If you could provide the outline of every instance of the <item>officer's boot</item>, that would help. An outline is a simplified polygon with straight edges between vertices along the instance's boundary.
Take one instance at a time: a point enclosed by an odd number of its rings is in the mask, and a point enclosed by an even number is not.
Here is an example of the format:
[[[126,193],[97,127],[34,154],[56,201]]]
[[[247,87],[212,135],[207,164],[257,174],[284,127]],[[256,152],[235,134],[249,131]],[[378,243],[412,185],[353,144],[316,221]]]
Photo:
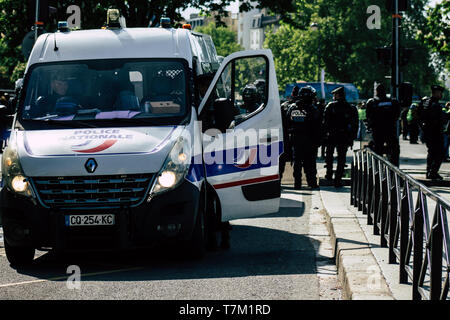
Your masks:
[[[438,174],[438,170],[437,170],[434,168],[430,170],[427,178],[433,180],[443,180],[443,177],[442,176]]]
[[[339,188],[343,186],[342,180],[340,178],[336,178],[334,181],[334,186],[335,188]]]
[[[301,177],[297,178],[296,176],[294,184],[294,189],[296,190],[300,190],[302,186],[302,179]]]
[[[312,189],[317,189],[319,187],[317,183],[317,177],[315,176],[310,176],[309,178],[308,176],[307,183],[308,181],[308,186]]]

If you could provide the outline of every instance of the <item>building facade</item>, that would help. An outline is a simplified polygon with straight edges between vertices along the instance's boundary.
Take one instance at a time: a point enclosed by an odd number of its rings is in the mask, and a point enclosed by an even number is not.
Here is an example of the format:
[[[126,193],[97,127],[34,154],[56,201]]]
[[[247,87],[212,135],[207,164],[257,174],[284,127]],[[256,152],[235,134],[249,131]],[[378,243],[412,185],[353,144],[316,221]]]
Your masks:
[[[256,9],[256,8],[246,12],[242,12],[238,14],[238,43],[246,50],[255,50],[262,49],[264,44],[266,27],[273,26],[275,31],[279,28],[279,17],[275,16],[268,15],[267,9]]]
[[[212,22],[215,22],[215,18],[217,14],[217,12],[211,12],[211,14],[207,16],[203,15],[200,15],[197,13],[190,14],[190,18],[185,22],[191,24],[192,30],[195,30],[196,27],[201,26],[205,26]],[[222,17],[221,19],[225,24],[228,27],[232,30],[237,33],[238,29],[238,14],[236,13],[232,13],[230,10],[227,17]]]

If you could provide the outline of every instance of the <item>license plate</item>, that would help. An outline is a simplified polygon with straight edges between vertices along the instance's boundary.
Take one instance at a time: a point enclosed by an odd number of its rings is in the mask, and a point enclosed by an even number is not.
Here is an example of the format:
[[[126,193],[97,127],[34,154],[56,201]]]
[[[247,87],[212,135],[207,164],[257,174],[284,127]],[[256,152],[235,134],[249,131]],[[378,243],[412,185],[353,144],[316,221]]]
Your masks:
[[[115,223],[115,216],[112,214],[106,214],[102,215],[69,215],[65,216],[65,225],[68,226],[97,226],[114,225]]]

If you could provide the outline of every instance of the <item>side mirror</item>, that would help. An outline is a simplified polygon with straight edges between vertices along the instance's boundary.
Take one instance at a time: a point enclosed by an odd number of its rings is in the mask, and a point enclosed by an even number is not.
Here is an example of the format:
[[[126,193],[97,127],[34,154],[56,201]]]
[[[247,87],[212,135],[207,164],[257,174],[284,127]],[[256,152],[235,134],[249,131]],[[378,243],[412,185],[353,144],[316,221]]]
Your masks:
[[[22,89],[23,85],[23,80],[25,79],[21,78],[17,80],[16,79],[15,86],[15,90],[16,94]]]

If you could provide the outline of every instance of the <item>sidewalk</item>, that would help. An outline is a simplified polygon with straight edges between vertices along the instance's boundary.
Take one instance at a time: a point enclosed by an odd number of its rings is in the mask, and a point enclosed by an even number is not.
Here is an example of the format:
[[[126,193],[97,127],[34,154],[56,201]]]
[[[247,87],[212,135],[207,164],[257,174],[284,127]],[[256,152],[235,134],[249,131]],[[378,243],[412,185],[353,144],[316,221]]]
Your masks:
[[[389,299],[410,300],[412,296],[412,286],[408,284],[399,284],[399,269],[398,264],[388,264],[388,248],[380,248],[380,236],[373,236],[373,226],[367,226],[367,217],[350,205],[350,187],[346,186],[342,188],[327,187],[322,184],[320,188],[320,192],[327,218],[327,226],[331,235],[331,244],[334,249],[334,255],[338,271],[339,278],[343,287],[343,298],[356,300],[360,299],[371,300]],[[424,144],[412,144],[400,138],[400,169],[404,171],[423,183],[431,183],[425,179],[427,150]],[[430,186],[431,189],[450,201],[450,188],[444,185],[450,185],[450,163],[444,162],[441,167],[440,174],[445,178],[440,186]],[[319,175],[322,179],[326,171],[323,167],[323,161],[318,161],[318,168]],[[350,149],[347,154],[347,165],[352,162],[352,153]],[[355,149],[359,149],[359,145],[355,144]]]

